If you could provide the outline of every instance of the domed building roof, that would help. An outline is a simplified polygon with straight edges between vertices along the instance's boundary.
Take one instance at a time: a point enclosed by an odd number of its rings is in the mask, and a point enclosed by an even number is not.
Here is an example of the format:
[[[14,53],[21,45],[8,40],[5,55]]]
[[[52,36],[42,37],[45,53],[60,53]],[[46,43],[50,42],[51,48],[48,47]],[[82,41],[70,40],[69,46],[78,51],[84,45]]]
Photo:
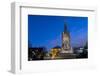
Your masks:
[[[51,49],[61,49],[61,47],[60,46],[56,46]]]

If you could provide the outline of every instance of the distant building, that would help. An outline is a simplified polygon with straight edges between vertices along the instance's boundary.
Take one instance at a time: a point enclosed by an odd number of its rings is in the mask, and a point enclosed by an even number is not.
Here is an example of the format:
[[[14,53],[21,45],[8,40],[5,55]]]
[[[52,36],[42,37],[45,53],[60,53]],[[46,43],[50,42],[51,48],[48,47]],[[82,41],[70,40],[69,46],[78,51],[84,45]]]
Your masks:
[[[79,48],[80,49],[76,51],[79,53],[83,53],[84,48]]]
[[[34,60],[42,60],[44,57],[46,53],[46,49],[43,47],[35,47],[33,48],[29,48],[28,51],[28,59],[29,61]]]

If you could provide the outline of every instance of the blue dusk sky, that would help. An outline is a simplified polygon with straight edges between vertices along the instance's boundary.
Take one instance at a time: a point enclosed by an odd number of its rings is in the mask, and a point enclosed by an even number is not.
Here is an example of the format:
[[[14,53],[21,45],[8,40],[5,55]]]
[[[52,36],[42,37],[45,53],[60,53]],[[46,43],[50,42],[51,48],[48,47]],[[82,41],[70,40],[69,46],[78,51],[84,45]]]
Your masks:
[[[88,39],[88,17],[84,17],[68,16],[55,16],[39,15],[28,15],[28,43],[33,47],[46,47],[48,50],[58,45],[59,46],[63,45],[62,44],[62,33],[64,30],[64,23],[66,23],[67,27],[68,30],[70,34],[70,38],[71,42],[70,43],[72,47],[83,47],[86,43]]]

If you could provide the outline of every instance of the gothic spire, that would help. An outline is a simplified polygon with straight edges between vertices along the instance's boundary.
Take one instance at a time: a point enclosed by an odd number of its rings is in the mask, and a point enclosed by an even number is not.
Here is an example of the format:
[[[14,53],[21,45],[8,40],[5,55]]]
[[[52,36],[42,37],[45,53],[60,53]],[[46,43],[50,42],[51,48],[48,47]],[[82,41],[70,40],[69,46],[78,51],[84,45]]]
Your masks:
[[[64,32],[68,32],[67,26],[65,22],[64,25]]]
[[[66,17],[64,17],[64,32],[68,32],[66,21]]]

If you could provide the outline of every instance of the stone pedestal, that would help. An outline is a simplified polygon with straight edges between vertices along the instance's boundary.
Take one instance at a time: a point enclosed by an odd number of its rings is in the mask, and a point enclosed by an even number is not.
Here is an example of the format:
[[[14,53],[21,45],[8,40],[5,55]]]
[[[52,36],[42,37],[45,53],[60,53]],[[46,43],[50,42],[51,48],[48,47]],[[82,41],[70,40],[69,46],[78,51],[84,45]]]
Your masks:
[[[64,59],[72,59],[76,58],[76,54],[73,53],[73,49],[72,48],[68,50],[61,50],[61,51],[58,55],[59,58]]]
[[[76,58],[76,54],[70,53],[59,53],[58,57],[61,59],[72,59]]]

